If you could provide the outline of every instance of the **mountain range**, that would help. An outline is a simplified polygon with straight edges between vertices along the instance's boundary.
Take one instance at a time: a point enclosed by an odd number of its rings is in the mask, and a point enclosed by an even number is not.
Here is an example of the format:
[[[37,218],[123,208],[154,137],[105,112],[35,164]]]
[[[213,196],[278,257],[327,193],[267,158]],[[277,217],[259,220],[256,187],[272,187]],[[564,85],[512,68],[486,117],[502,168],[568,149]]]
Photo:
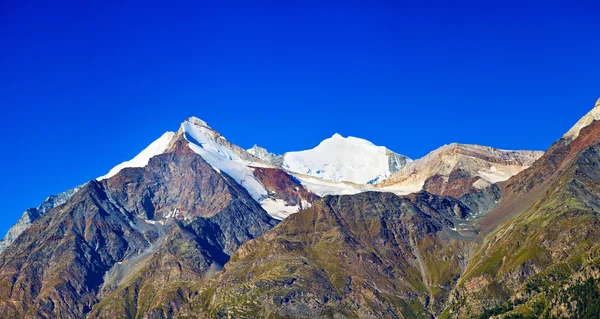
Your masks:
[[[600,208],[600,102],[545,152],[501,150],[486,146],[459,144],[445,145],[416,161],[363,139],[335,134],[312,149],[274,154],[256,145],[247,150],[232,143],[199,118],[187,118],[175,132],[166,132],[132,159],[109,169],[107,174],[48,199],[37,208],[28,209],[0,243],[0,311],[8,318],[490,318],[582,318],[600,312],[600,237],[598,215]]]

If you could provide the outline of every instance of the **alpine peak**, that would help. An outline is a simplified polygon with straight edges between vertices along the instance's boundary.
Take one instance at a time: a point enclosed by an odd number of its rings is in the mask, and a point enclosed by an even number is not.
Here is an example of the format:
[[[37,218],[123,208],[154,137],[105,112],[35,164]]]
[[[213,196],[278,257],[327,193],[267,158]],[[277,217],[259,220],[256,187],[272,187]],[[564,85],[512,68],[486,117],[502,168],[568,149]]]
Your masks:
[[[185,120],[185,122],[188,122],[195,125],[199,127],[202,127],[211,128],[206,122],[196,117],[192,116]]]

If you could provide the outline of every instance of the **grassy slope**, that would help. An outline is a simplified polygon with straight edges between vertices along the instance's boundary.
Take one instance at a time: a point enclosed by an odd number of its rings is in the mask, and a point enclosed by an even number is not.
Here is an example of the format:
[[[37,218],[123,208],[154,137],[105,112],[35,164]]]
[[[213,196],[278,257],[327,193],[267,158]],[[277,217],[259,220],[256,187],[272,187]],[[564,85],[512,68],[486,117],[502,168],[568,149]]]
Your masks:
[[[525,316],[540,317],[561,316],[562,300],[569,299],[568,288],[576,284],[577,277],[590,278],[595,276],[600,254],[600,232],[596,231],[600,224],[598,217],[600,198],[600,176],[599,145],[585,149],[575,157],[557,180],[551,184],[544,196],[522,214],[500,227],[473,258],[457,288],[457,295],[452,305],[447,310],[446,314],[452,313],[461,317],[477,317],[486,310],[488,315],[505,313],[505,317],[516,316]]]

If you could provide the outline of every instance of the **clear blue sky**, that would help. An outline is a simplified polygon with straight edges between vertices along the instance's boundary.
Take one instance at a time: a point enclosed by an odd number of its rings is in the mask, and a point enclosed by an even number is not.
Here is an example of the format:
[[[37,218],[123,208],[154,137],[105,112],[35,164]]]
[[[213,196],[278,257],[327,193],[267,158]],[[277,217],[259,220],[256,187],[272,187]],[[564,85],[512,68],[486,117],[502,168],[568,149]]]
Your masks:
[[[4,143],[0,161],[4,170],[0,191],[3,214],[0,224],[2,235],[26,208],[38,205],[44,198],[106,173],[113,166],[132,157],[166,130],[177,130],[180,122],[192,115],[202,118],[236,144],[247,148],[256,143],[276,153],[311,148],[335,132],[365,138],[415,159],[448,142],[483,144],[508,149],[545,149],[593,106],[600,93],[600,6],[597,2],[459,1],[292,1],[196,1],[187,3],[169,1],[170,5],[147,5],[147,1],[116,4],[87,1],[62,2],[58,6],[47,1],[5,0],[0,2],[0,131]]]

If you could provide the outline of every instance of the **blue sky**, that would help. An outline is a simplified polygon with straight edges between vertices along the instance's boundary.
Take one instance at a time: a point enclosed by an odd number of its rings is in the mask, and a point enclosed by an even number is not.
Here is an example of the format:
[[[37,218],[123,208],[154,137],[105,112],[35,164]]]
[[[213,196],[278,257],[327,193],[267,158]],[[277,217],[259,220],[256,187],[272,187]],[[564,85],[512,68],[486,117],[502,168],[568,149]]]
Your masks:
[[[55,3],[7,0],[0,2],[0,133],[4,140],[1,161],[4,172],[0,192],[3,214],[0,224],[2,234],[27,207],[35,206],[46,197],[106,173],[113,166],[132,157],[166,130],[177,130],[180,122],[192,115],[202,118],[236,144],[249,148],[256,143],[276,153],[311,148],[334,133],[361,137],[416,159],[449,142],[474,143],[509,149],[545,149],[593,106],[600,93],[600,21],[597,17],[600,5],[594,2],[512,1],[340,1],[249,1],[171,2],[161,5],[124,1],[119,4],[85,1]]]

